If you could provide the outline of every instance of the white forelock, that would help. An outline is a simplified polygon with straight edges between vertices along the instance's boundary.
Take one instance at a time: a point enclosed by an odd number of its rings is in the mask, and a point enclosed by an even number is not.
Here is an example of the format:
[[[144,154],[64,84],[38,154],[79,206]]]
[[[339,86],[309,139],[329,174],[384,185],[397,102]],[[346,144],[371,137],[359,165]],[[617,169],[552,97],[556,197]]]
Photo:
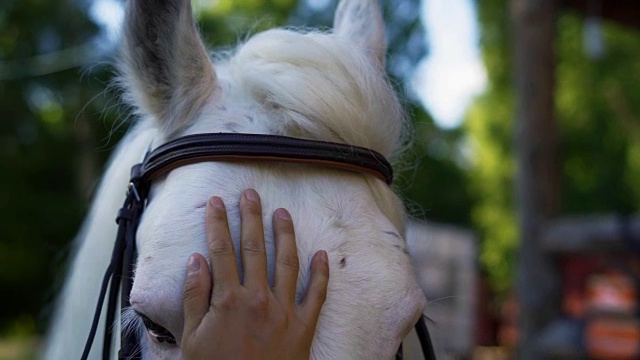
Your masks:
[[[304,33],[278,29],[264,32],[253,37],[240,48],[236,56],[231,59],[230,70],[244,89],[252,96],[272,106],[273,116],[282,118],[280,132],[287,133],[301,131],[300,135],[319,139],[339,141],[376,150],[391,159],[402,150],[405,143],[406,127],[401,107],[382,70],[362,50],[350,43],[349,39],[338,34],[327,34],[314,32]]]

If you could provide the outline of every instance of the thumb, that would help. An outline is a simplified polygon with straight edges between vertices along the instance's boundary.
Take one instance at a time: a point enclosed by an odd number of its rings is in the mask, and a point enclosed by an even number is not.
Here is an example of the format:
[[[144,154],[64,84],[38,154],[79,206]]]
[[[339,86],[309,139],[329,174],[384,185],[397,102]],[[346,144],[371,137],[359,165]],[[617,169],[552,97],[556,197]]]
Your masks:
[[[183,339],[188,334],[192,334],[195,332],[209,308],[211,289],[211,276],[205,259],[199,253],[195,253],[190,256],[187,268],[188,270],[185,282],[183,306],[184,310],[184,320]]]

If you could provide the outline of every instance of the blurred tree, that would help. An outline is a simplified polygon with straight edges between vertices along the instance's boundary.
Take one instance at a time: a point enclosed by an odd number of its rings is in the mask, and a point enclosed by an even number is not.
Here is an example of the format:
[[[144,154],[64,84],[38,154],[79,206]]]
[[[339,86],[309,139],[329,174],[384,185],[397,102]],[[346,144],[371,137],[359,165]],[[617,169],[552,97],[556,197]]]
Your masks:
[[[0,226],[3,230],[3,238],[0,244],[0,285],[3,295],[0,311],[0,332],[7,327],[31,327],[32,331],[43,323],[37,317],[43,305],[52,298],[54,275],[59,270],[85,207],[85,200],[102,161],[106,158],[107,152],[98,145],[111,129],[114,116],[105,113],[102,126],[98,121],[84,121],[97,116],[108,103],[107,95],[101,96],[107,76],[102,66],[90,72],[91,80],[81,78],[76,67],[85,65],[74,56],[87,55],[88,45],[98,31],[81,4],[70,2],[63,3],[34,0],[3,0],[0,17],[0,107],[2,114],[0,126]],[[21,319],[21,326],[13,323],[16,318]]]
[[[486,269],[494,286],[503,291],[510,285],[517,236],[513,206],[513,188],[514,166],[511,140],[514,111],[512,102],[511,63],[510,41],[508,27],[509,9],[505,0],[488,0],[478,3],[478,11],[480,23],[482,55],[489,79],[487,91],[477,99],[470,109],[464,126],[468,134],[472,165],[469,174],[470,181],[468,185],[471,192],[477,197],[478,201],[472,211],[473,222],[480,233],[482,239],[480,262]]]
[[[626,214],[637,211],[640,205],[640,188],[638,184],[640,167],[640,30],[625,28],[608,22],[604,25],[605,54],[599,59],[590,59],[583,50],[584,20],[570,14],[561,18],[559,22],[558,51],[559,61],[557,70],[558,78],[558,89],[556,99],[560,125],[563,156],[561,164],[565,178],[563,185],[563,211],[573,214],[583,214],[591,212],[611,212]]]
[[[555,97],[559,127],[561,134],[561,155],[558,161],[561,166],[563,181],[561,204],[564,214],[577,215],[598,212],[625,214],[638,211],[640,207],[640,191],[637,185],[640,171],[640,32],[605,22],[604,33],[605,54],[599,59],[589,58],[583,48],[584,19],[570,12],[563,12],[558,21],[557,34],[557,84]],[[473,222],[482,235],[481,263],[489,274],[494,286],[503,291],[510,287],[518,236],[512,196],[515,165],[512,151],[513,95],[508,0],[486,0],[478,3],[483,57],[490,81],[488,89],[475,103],[469,111],[465,127],[468,133],[472,156],[469,187],[478,201],[472,212]]]
[[[399,167],[400,171],[396,185],[399,191],[403,194],[410,213],[414,218],[468,227],[471,226],[471,211],[473,199],[467,185],[467,173],[469,164],[464,153],[465,134],[462,129],[443,130],[437,126],[429,115],[421,106],[414,103],[407,106],[408,112],[414,123],[415,137],[414,142],[408,151],[403,163]]]

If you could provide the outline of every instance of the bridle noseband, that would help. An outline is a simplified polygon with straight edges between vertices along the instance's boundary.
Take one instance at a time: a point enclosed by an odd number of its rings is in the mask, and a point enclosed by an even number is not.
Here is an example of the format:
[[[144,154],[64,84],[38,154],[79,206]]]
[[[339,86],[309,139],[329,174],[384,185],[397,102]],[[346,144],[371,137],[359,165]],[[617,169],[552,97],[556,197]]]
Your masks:
[[[181,137],[162,145],[146,155],[144,161],[133,166],[125,201],[117,216],[118,231],[110,262],[104,275],[92,324],[81,359],[87,359],[95,337],[104,301],[108,293],[108,301],[102,359],[109,360],[118,298],[120,293],[120,308],[130,307],[129,298],[133,282],[133,272],[136,255],[135,235],[140,218],[148,200],[148,196],[152,181],[178,167],[199,162],[214,161],[268,161],[322,166],[372,174],[389,184],[393,181],[393,169],[384,156],[372,150],[360,147],[336,143],[271,135],[223,133],[207,133]],[[126,360],[140,359],[138,335],[131,331],[121,331],[121,347],[117,359]],[[425,359],[430,360],[435,358],[431,340],[425,323],[422,316],[416,326]],[[402,359],[402,348],[397,352],[396,359]]]

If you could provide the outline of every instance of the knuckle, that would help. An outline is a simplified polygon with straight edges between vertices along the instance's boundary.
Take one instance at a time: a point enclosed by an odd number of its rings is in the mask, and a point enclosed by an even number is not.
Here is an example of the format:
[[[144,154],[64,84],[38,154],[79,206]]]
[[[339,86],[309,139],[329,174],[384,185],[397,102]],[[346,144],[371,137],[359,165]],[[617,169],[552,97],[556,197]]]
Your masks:
[[[265,246],[263,241],[261,241],[254,239],[246,239],[242,244],[242,250],[248,253],[254,253],[258,254],[265,253]]]
[[[243,206],[243,212],[247,215],[261,217],[262,211],[261,207],[259,203],[251,202],[246,202]]]
[[[184,289],[184,297],[185,301],[190,301],[199,298],[201,295],[200,287],[198,285],[197,281],[188,277],[185,284]]]
[[[234,311],[238,306],[238,294],[234,291],[223,291],[220,295],[214,298],[213,303],[215,307],[224,311]]]
[[[267,315],[269,306],[269,296],[268,291],[264,290],[260,290],[255,292],[252,297],[250,305],[250,309],[255,316],[263,317]]]
[[[299,260],[297,254],[282,254],[277,258],[277,262],[278,264],[296,271],[296,272],[300,269]]]
[[[212,255],[228,255],[233,253],[233,249],[231,241],[227,240],[219,239],[215,239],[210,242],[209,246],[209,250]]]
[[[293,223],[289,221],[280,221],[277,226],[277,231],[282,234],[293,236],[295,236],[295,233]]]
[[[225,222],[227,221],[227,217],[226,212],[220,209],[214,208],[214,209],[211,213],[211,217],[216,220],[218,221]]]

